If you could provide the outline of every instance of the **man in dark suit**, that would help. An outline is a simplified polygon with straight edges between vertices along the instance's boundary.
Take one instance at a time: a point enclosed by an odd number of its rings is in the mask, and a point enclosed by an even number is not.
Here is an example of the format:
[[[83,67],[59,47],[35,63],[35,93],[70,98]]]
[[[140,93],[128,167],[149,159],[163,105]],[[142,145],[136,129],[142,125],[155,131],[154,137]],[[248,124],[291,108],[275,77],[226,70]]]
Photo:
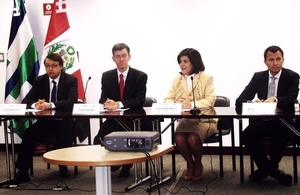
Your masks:
[[[292,177],[289,175],[278,169],[279,163],[285,152],[288,139],[291,137],[291,131],[278,119],[254,119],[249,122],[249,126],[245,128],[242,134],[242,142],[255,162],[258,169],[248,177],[250,181],[257,181],[265,179],[268,175],[278,180],[287,186],[291,185]],[[236,104],[237,109],[240,110],[243,102],[252,101],[256,94],[257,98],[254,102],[264,103],[273,102],[277,102],[277,109],[286,112],[290,111],[294,113],[294,100],[298,97],[299,75],[291,70],[283,68],[282,67],[284,60],[284,54],[281,48],[277,46],[269,46],[264,53],[264,63],[269,67],[267,71],[256,72],[247,86],[237,99]],[[261,140],[266,137],[270,137],[271,144],[270,149],[270,154],[269,159],[267,156],[262,145]],[[274,94],[267,94],[271,92]]]
[[[28,108],[34,108],[50,115],[56,110],[67,109],[71,110],[78,97],[77,83],[77,79],[71,75],[63,72],[63,61],[60,55],[56,53],[54,53],[47,56],[44,61],[46,72],[46,74],[36,77],[32,88],[22,103],[26,103]],[[73,124],[72,119],[60,119],[50,117],[48,118],[39,119],[28,128],[25,131],[16,162],[16,168],[19,170],[16,176],[9,184],[14,185],[31,181],[28,172],[36,144],[46,138],[50,137],[55,139],[58,148],[68,147],[72,146],[73,138]],[[65,178],[70,176],[67,166],[59,166],[61,177]]]
[[[145,73],[138,70],[130,67],[128,63],[131,57],[130,53],[130,49],[125,43],[119,43],[114,45],[112,49],[112,59],[116,64],[117,68],[107,71],[102,74],[101,86],[101,95],[99,103],[103,104],[103,108],[110,110],[115,110],[119,108],[128,108],[132,109],[137,108],[142,108],[145,100],[146,90],[147,76]],[[101,144],[100,137],[103,141],[104,136],[114,131],[126,131],[115,119],[108,118],[101,126],[99,131],[94,140],[94,144]],[[130,169],[132,165],[123,165],[121,170],[120,177],[128,177],[130,174]],[[131,130],[133,127],[133,121],[127,118],[124,122]],[[112,167],[112,171],[116,171],[119,167]]]

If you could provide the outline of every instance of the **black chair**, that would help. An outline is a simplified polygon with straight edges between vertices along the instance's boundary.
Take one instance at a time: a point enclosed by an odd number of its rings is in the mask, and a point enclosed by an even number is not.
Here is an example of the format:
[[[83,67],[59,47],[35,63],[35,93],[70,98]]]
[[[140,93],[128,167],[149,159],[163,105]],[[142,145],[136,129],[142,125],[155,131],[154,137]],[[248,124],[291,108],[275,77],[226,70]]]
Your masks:
[[[154,103],[157,103],[157,100],[155,98],[151,97],[147,97],[146,96],[145,101],[143,105],[143,107],[152,107],[153,102]]]
[[[207,138],[204,143],[219,143],[219,148],[220,174],[220,178],[224,178],[223,163],[223,136],[229,135],[231,132],[231,138],[232,158],[232,168],[235,172],[236,168],[235,151],[234,127],[233,129],[233,119],[231,118],[219,118],[217,127],[219,132]],[[230,107],[230,99],[224,96],[217,96],[217,98],[215,102],[214,107]]]

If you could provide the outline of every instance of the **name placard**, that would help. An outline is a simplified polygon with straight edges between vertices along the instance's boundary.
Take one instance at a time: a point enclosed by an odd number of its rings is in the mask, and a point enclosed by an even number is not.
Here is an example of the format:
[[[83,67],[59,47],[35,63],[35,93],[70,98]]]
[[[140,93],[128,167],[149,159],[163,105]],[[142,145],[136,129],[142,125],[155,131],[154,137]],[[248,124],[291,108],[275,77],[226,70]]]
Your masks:
[[[99,114],[102,106],[101,104],[91,104],[77,103],[79,104],[74,104],[73,109],[73,110],[72,114],[75,115],[88,115]]]
[[[25,115],[26,109],[26,104],[0,104],[0,114],[3,115]]]
[[[181,114],[181,112],[182,104],[180,103],[153,103],[152,106],[152,113],[155,114]]]
[[[276,103],[243,103],[242,113],[245,114],[275,114],[276,107]]]

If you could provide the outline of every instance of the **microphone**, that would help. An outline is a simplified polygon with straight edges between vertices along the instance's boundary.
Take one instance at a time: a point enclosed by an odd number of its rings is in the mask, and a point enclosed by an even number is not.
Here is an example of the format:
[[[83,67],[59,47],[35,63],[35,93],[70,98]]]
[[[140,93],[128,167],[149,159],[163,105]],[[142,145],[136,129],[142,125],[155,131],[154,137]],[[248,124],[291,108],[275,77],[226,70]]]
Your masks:
[[[193,77],[191,77],[192,85],[192,91],[193,99],[194,107],[190,110],[190,114],[193,115],[199,115],[200,113],[200,108],[199,110],[196,106],[195,100],[194,89],[193,85],[194,87],[193,82]]]
[[[89,80],[90,82],[91,76],[89,76],[87,81],[86,84],[84,92],[84,96],[83,103],[87,102],[86,101],[86,93],[88,85]]]

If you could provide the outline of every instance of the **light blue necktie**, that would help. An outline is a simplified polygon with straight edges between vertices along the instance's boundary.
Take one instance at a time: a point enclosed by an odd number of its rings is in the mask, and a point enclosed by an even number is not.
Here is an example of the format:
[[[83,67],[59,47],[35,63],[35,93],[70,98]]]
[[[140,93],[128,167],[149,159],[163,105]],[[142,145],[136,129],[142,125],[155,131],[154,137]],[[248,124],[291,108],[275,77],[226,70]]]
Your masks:
[[[271,79],[271,81],[268,88],[268,98],[272,96],[275,96],[275,83],[276,77],[272,76]]]

